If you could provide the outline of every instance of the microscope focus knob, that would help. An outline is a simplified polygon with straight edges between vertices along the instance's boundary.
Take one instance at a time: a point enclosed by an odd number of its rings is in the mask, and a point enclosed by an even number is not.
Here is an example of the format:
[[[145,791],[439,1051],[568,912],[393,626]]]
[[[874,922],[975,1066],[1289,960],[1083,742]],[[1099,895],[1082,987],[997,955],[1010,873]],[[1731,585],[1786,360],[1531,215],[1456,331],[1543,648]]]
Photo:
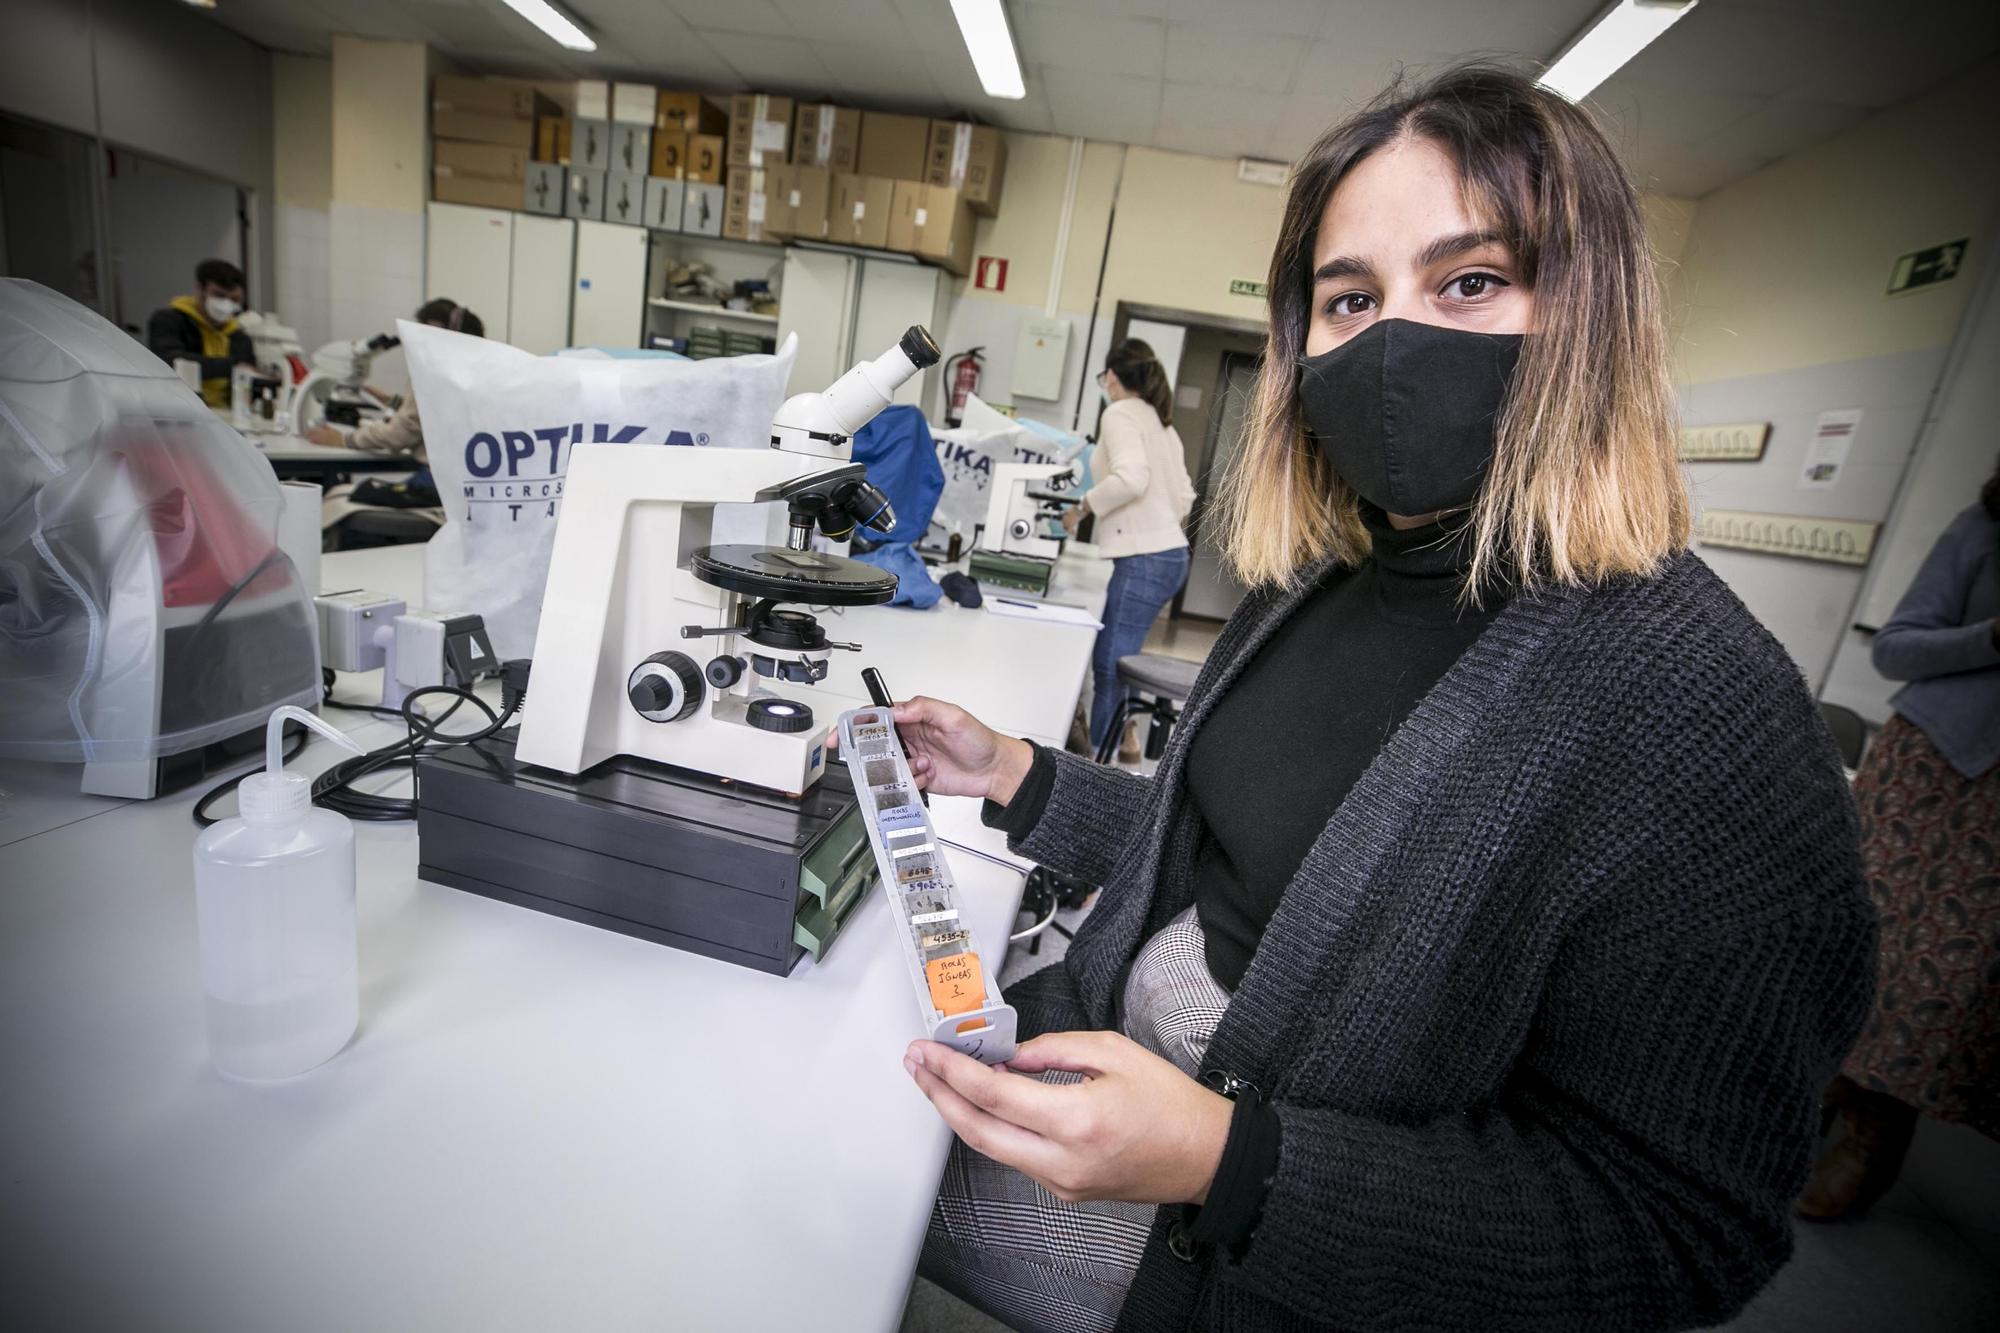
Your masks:
[[[687,655],[676,650],[653,654],[638,665],[628,679],[628,700],[641,716],[658,723],[679,721],[692,714],[699,705],[704,694],[701,668]]]

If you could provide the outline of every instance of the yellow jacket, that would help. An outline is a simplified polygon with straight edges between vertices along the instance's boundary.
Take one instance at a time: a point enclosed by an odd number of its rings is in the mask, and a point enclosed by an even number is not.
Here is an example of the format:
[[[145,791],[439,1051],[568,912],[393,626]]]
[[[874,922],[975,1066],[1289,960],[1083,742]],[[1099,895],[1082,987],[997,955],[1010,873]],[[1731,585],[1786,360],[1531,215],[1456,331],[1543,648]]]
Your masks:
[[[201,366],[201,398],[212,407],[227,408],[230,404],[230,376],[234,364],[254,362],[254,352],[249,336],[234,317],[220,327],[211,322],[198,300],[189,294],[174,298],[168,307],[154,313],[148,324],[148,347],[171,367],[178,360],[197,360]]]

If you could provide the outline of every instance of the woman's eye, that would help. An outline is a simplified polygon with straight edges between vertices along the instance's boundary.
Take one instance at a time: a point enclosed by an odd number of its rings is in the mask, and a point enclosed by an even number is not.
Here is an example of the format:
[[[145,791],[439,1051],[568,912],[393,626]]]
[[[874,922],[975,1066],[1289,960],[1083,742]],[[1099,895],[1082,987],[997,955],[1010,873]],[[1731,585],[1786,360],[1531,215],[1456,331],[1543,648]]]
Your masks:
[[[1445,293],[1455,293],[1461,300],[1480,300],[1491,296],[1494,291],[1509,285],[1506,280],[1489,273],[1470,273],[1454,279],[1446,284]]]
[[[1333,317],[1348,317],[1365,312],[1373,306],[1373,298],[1365,293],[1351,292],[1336,297],[1329,301],[1326,308],[1328,314]]]

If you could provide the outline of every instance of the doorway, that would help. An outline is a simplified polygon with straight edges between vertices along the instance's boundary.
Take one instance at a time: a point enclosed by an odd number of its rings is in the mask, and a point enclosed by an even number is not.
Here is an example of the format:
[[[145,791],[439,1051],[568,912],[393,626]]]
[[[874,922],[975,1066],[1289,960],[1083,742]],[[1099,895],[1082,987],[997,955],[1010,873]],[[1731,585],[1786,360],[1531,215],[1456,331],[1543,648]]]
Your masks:
[[[1261,322],[1120,301],[1116,306],[1110,341],[1113,347],[1128,337],[1145,339],[1160,359],[1173,391],[1173,425],[1181,439],[1196,498],[1187,522],[1191,559],[1189,579],[1164,614],[1168,624],[1182,619],[1216,623],[1228,619],[1246,591],[1223,567],[1218,542],[1206,529],[1214,497],[1235,453],[1248,416],[1267,331]],[[1100,416],[1105,404],[1099,388],[1094,414]]]
[[[1216,378],[1215,407],[1209,416],[1199,469],[1194,472],[1197,496],[1190,520],[1191,563],[1188,579],[1174,605],[1174,614],[1224,621],[1233,613],[1246,591],[1223,563],[1214,500],[1221,481],[1238,452],[1256,390],[1262,357],[1233,348],[1222,349]]]

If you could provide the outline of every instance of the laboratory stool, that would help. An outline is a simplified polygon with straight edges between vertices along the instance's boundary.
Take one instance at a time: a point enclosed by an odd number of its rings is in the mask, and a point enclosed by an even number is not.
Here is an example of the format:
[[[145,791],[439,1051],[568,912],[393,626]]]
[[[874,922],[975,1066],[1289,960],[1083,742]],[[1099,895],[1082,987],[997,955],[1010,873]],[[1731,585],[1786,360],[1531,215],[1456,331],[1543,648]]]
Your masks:
[[[1144,749],[1145,757],[1157,760],[1163,752],[1171,728],[1178,719],[1180,705],[1186,703],[1203,663],[1158,653],[1139,653],[1120,658],[1117,665],[1117,682],[1124,696],[1114,712],[1112,723],[1094,758],[1101,764],[1111,763],[1126,726],[1132,716],[1144,714],[1152,719]]]

